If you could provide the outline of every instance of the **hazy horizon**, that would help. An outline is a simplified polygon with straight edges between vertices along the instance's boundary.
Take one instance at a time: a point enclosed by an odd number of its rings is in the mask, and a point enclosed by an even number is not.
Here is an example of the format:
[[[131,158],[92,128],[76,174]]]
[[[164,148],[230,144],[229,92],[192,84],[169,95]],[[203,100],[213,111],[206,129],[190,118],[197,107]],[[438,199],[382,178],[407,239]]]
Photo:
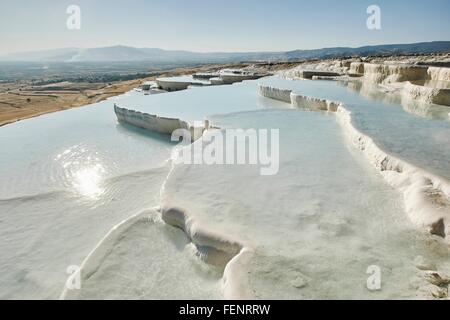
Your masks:
[[[450,2],[443,0],[431,0],[425,3],[405,0],[353,1],[344,5],[328,0],[320,0],[313,3],[289,0],[279,3],[252,0],[243,2],[233,0],[222,3],[202,0],[192,1],[148,1],[136,0],[123,3],[108,3],[104,1],[53,1],[47,0],[38,2],[27,0],[19,2],[1,2],[0,7],[0,36],[2,40],[0,54],[68,48],[91,48],[121,45],[142,48],[158,48],[168,50],[182,50],[198,52],[247,52],[304,50],[334,47],[359,47],[364,46],[449,40],[450,21],[446,18],[450,8]],[[367,7],[375,4],[381,8],[381,30],[369,30],[366,25],[368,15]],[[66,12],[68,5],[78,5],[81,11],[81,29],[69,30],[66,25],[69,16]]]
[[[182,48],[176,49],[171,49],[156,47],[137,47],[120,44],[113,45],[92,47],[59,47],[44,49],[39,49],[23,51],[19,51],[7,53],[5,55],[25,53],[40,52],[56,50],[61,50],[76,49],[80,50],[95,49],[107,48],[120,47],[127,47],[141,49],[159,49],[167,51],[184,51],[196,53],[246,53],[277,52],[284,52],[300,50],[311,50],[333,48],[337,47],[331,47],[309,48],[307,49],[297,48],[289,50],[261,50],[239,51],[209,51],[187,50]],[[425,41],[410,43],[381,43],[366,45],[364,44],[356,46],[338,46],[345,48],[355,48],[366,47],[381,45],[397,45],[421,43],[442,42],[449,42],[450,40],[431,40],[429,41]]]

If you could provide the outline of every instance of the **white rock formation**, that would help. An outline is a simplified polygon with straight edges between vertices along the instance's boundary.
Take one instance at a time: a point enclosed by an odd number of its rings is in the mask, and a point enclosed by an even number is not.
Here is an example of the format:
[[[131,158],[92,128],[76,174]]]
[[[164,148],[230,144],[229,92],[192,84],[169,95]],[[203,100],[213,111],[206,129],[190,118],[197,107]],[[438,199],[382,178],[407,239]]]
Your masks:
[[[280,89],[269,86],[261,85],[261,84],[258,86],[260,95],[277,100],[288,103],[291,103],[291,94],[292,90],[288,90]]]
[[[192,81],[188,81],[172,80],[169,78],[158,78],[156,81],[159,87],[160,88],[167,91],[178,91],[187,89],[189,86],[193,84],[193,82]]]
[[[366,63],[364,66],[364,80],[374,83],[381,83],[385,84],[404,81],[419,80],[425,79],[427,76],[427,67],[410,65],[401,65],[397,64],[395,65]]]
[[[223,85],[224,83],[224,81],[219,77],[214,77],[209,79],[212,85]]]
[[[405,84],[403,88],[403,94],[404,94],[411,99],[427,103],[431,103],[441,105],[450,106],[450,89],[440,88],[435,88],[428,86],[415,84],[408,81]]]
[[[250,262],[254,255],[253,251],[247,248],[243,248],[240,252],[229,261],[224,270],[222,281],[223,293],[225,299],[232,299],[245,300],[254,299],[253,293],[251,291],[251,287],[248,282],[247,268]]]
[[[240,74],[230,73],[220,73],[220,78],[223,82],[223,84],[232,84],[237,82],[241,82],[245,80],[253,80],[258,79],[262,77],[262,75],[249,73],[249,74],[244,73]]]
[[[114,110],[119,121],[126,123],[145,129],[155,132],[166,134],[172,134],[173,131],[180,128],[185,129],[189,129],[190,125],[186,122],[179,119],[173,118],[158,117],[158,116],[133,110],[122,108],[115,104],[114,106]]]
[[[315,80],[323,80],[336,81],[340,79],[340,76],[323,76],[315,75],[310,79]]]
[[[201,126],[194,126],[185,121],[175,118],[160,117],[158,116],[120,107],[114,104],[114,110],[119,121],[125,123],[144,129],[154,132],[171,135],[176,129],[184,129],[189,130],[192,142],[201,137],[204,131],[210,128],[209,122],[206,118]]]
[[[450,68],[434,67],[429,67],[427,71],[428,77],[426,77],[430,80],[443,81],[450,81]]]
[[[284,102],[289,103],[294,107],[307,109],[308,110],[319,110],[335,112],[338,106],[335,102],[329,100],[311,97],[306,96],[298,94],[292,92],[292,90],[280,89],[273,87],[259,84],[259,92],[262,96]]]
[[[362,80],[368,84],[382,84],[384,85],[403,84],[403,96],[408,97],[413,100],[433,104],[450,106],[450,68],[440,67],[429,67],[400,61],[373,63],[366,63],[357,61],[343,60],[339,65],[334,61],[329,61],[323,62],[313,65],[303,65],[284,72],[284,76],[294,79],[303,78],[318,80],[338,80],[346,77],[335,77],[340,74],[333,71],[346,69],[345,73],[349,76],[363,76]],[[424,85],[418,84],[423,81]],[[440,85],[437,83],[445,83]]]
[[[360,76],[364,75],[364,63],[362,62],[352,62],[350,65],[349,73],[352,74],[356,75],[360,75]]]
[[[330,101],[324,99],[308,97],[291,92],[291,105],[311,110],[318,110],[335,111],[341,125],[353,145],[364,153],[372,164],[379,170],[387,182],[403,193],[405,208],[411,221],[419,228],[448,239],[450,235],[450,182],[446,179],[432,174],[405,161],[388,154],[377,146],[372,139],[355,128],[351,120],[351,114],[342,103]],[[285,90],[273,88],[263,88],[258,91],[266,97],[271,98],[283,97]]]
[[[184,231],[189,238],[195,245],[198,251],[198,256],[204,261],[212,265],[224,267],[230,260],[240,252],[243,247],[242,245],[221,235],[206,230],[200,227],[192,218],[187,215],[185,211],[179,208],[163,208],[161,214],[162,220],[167,224],[178,228]]]
[[[353,145],[363,152],[369,160],[381,173],[387,182],[402,192],[404,198],[405,208],[411,221],[419,228],[447,239],[450,235],[450,182],[444,178],[431,174],[398,158],[390,155],[379,148],[371,138],[358,131],[351,123],[351,113],[345,109],[344,105],[340,105],[337,111],[337,115],[343,128]]]
[[[316,70],[299,70],[294,73],[294,76],[297,77],[307,79],[311,79],[315,76],[328,77],[334,77],[342,75],[340,74],[342,73],[328,71]]]
[[[293,93],[292,92],[290,96],[291,100],[291,106],[299,108],[303,108],[307,110],[316,110],[329,111],[333,112],[337,111],[338,103],[329,100],[311,97]]]

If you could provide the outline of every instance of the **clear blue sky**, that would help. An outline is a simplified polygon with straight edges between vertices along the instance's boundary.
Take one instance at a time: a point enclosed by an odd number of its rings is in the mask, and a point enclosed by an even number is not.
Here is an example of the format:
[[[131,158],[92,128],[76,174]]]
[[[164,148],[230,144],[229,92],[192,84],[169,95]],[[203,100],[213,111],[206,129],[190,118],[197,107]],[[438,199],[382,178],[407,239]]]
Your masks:
[[[339,46],[359,46],[369,44],[404,43],[438,40],[450,40],[450,0],[309,0],[159,0],[116,0],[112,1],[98,0],[0,0],[0,53],[68,47],[96,47],[120,44],[141,47],[155,47],[167,49],[183,49],[197,51],[246,51],[306,49]],[[374,32],[366,28],[367,8],[371,3],[381,7],[382,29]],[[81,30],[71,31],[66,28],[66,9],[71,3],[81,7]]]

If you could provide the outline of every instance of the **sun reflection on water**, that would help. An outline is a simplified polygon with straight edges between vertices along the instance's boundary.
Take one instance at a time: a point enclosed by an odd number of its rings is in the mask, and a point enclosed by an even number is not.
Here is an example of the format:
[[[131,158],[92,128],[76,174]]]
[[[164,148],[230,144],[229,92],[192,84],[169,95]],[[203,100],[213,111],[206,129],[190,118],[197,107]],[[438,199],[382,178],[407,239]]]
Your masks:
[[[101,186],[102,176],[105,172],[104,167],[99,164],[93,166],[81,169],[75,172],[73,176],[73,184],[79,193],[83,195],[91,198],[95,198],[101,195],[104,191]]]
[[[85,146],[79,145],[74,145],[60,153],[53,159],[58,162],[59,162],[62,170],[59,175],[64,181],[66,187],[73,190],[77,193],[91,199],[96,199],[105,192],[102,185],[103,179],[106,173],[106,170],[102,163],[97,151],[92,151]]]

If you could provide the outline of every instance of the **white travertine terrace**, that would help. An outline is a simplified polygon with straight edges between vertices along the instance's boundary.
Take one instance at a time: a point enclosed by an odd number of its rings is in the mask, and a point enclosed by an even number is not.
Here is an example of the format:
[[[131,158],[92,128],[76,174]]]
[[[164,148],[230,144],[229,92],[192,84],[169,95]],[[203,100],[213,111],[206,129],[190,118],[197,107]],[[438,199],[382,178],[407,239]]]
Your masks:
[[[156,81],[159,87],[164,90],[169,91],[175,91],[184,90],[194,83],[194,81],[187,81],[173,80],[169,78],[158,78]]]
[[[373,83],[381,83],[385,84],[404,81],[419,80],[426,78],[427,74],[427,67],[420,66],[406,65],[397,65],[365,63],[364,66],[364,79]]]
[[[448,182],[421,170],[385,153],[369,138],[354,128],[351,123],[351,115],[341,103],[329,100],[304,96],[290,91],[267,86],[259,86],[259,91],[261,95],[289,103],[293,106],[313,110],[333,111],[352,143],[366,155],[387,181],[400,190],[405,198],[406,209],[410,217],[418,226],[426,228],[432,233],[442,236],[446,236],[449,230],[448,209],[448,199],[450,189],[445,187]],[[153,214],[167,224],[183,231],[195,249],[195,254],[203,261],[214,266],[223,267],[222,286],[223,297],[227,299],[255,299],[254,289],[249,281],[249,271],[253,267],[252,262],[262,256],[259,251],[248,246],[248,242],[231,238],[213,229],[205,228],[196,215],[191,215],[184,210],[169,206],[165,206],[161,209],[153,209]],[[106,250],[116,243],[118,239],[108,239],[121,237],[129,226],[142,220],[145,216],[137,216],[114,228],[104,241],[106,245],[99,246],[101,250],[90,256],[82,266],[82,276],[84,282],[102,264],[101,260]],[[294,281],[294,285],[303,286]],[[441,190],[446,190],[446,194]],[[128,112],[133,114],[132,110]]]
[[[380,83],[387,84],[396,82],[425,80],[446,81],[450,81],[450,68],[440,67],[431,67],[403,64],[384,64],[364,63],[362,66],[357,63],[352,63],[351,70],[355,71],[359,69],[357,73],[361,73],[362,70],[364,74],[364,79],[373,83]]]
[[[168,91],[176,91],[185,90],[194,85],[202,86],[207,85],[215,85],[232,84],[237,82],[241,82],[245,80],[254,80],[267,75],[266,73],[259,73],[261,72],[242,69],[224,69],[217,73],[198,73],[191,76],[193,77],[183,76],[179,77],[157,78],[156,82],[159,88]]]
[[[192,140],[198,139],[202,134],[204,130],[209,128],[209,122],[205,120],[202,127],[199,128],[195,127],[187,122],[176,118],[159,117],[159,116],[119,107],[117,104],[114,104],[114,110],[119,121],[144,129],[154,132],[171,135],[176,129],[185,129],[190,131]]]
[[[441,81],[450,81],[450,68],[438,67],[429,67],[427,71],[428,77],[428,79],[432,80]]]
[[[360,76],[364,75],[364,63],[362,62],[351,62],[350,65],[349,73]]]
[[[259,85],[258,88],[259,88],[259,92],[262,96],[270,98],[284,102],[289,103],[291,102],[291,94],[292,90],[275,88],[275,87]]]
[[[184,209],[176,208],[163,208],[161,214],[162,220],[167,224],[183,230],[189,238],[195,245],[198,251],[198,256],[207,263],[213,265],[223,267],[235,256],[240,252],[243,246],[237,242],[226,238],[227,237],[216,232],[211,232],[203,228],[185,213]]]
[[[160,133],[167,134],[171,134],[174,130],[179,129],[189,129],[190,125],[186,122],[179,119],[172,118],[158,117],[158,116],[145,113],[120,107],[116,104],[114,104],[114,110],[119,121],[133,125],[141,128]]]
[[[339,104],[335,102],[330,100],[311,97],[306,96],[298,94],[291,92],[290,97],[292,106],[309,110],[318,110],[334,112],[337,111]]]
[[[328,101],[324,99],[306,97],[291,93],[291,105],[311,110],[325,110],[335,112],[340,123],[353,145],[363,152],[369,160],[381,173],[387,182],[403,193],[405,208],[411,221],[419,228],[448,239],[450,235],[450,180],[434,175],[403,160],[388,154],[377,146],[371,138],[357,130],[352,124],[351,114],[342,103]],[[279,89],[280,93],[276,94],[276,88],[270,87],[266,88],[260,84],[259,91],[263,96],[274,99],[285,94],[285,89]]]
[[[200,73],[195,73],[193,76],[194,79],[206,79],[208,80],[212,78],[219,77],[219,73],[207,72],[201,73],[203,72],[198,72]]]
[[[386,153],[377,146],[371,138],[361,133],[352,125],[351,114],[342,103],[329,100],[306,96],[287,90],[269,86],[259,85],[260,95],[288,103],[295,107],[311,110],[317,110],[333,112],[353,145],[363,152],[369,160],[380,172],[386,181],[397,189],[403,194],[406,211],[411,221],[417,226],[431,233],[448,239],[450,227],[450,183],[446,179],[433,175],[402,160]],[[223,269],[222,284],[222,294],[225,299],[251,299],[255,297],[248,275],[252,262],[260,257],[260,253],[248,245],[248,241],[240,241],[239,237],[234,239],[213,229],[204,228],[201,219],[197,220],[197,216],[184,210],[173,207],[165,203],[162,209],[156,209],[154,214],[159,217],[166,224],[177,228],[183,231],[195,249],[195,253],[200,259],[209,264]],[[120,110],[126,110],[122,121],[154,131],[170,133],[172,129],[183,124],[184,128],[190,128],[189,124],[178,119],[161,118],[169,121],[158,124],[160,117],[122,108],[118,108],[120,114]],[[87,270],[95,269],[100,263],[97,257],[85,266],[90,266]],[[433,72],[436,78],[440,77],[441,72]],[[149,119],[152,124],[148,124]]]
[[[209,123],[206,119],[203,125],[197,128],[187,122],[177,118],[160,117],[156,115],[145,113],[135,110],[120,107],[115,104],[114,109],[119,121],[133,125],[151,131],[166,134],[172,134],[175,129],[188,129],[191,133],[192,140],[198,139],[202,134],[204,130],[209,128]],[[224,69],[218,73],[219,77],[214,77],[217,74],[199,74],[200,79],[205,79],[211,75],[212,77],[207,81],[196,80],[187,76],[168,78],[157,78],[156,82],[159,88],[168,91],[179,91],[189,89],[196,86],[221,85],[257,79],[267,75],[261,72],[244,70],[228,70]]]
[[[444,105],[435,104],[428,99],[424,99],[419,96],[414,97],[410,94],[406,92],[408,82],[380,86],[363,81],[355,80],[357,81],[349,81],[345,80],[337,83],[348,88],[353,91],[357,91],[361,95],[376,100],[380,100],[386,103],[393,104],[400,104],[406,112],[421,116],[422,117],[427,117],[435,119],[450,120],[449,113],[450,110]],[[424,86],[420,86],[421,89]]]
[[[292,170],[280,177],[286,184],[269,183],[271,193],[255,192],[258,195],[254,198],[242,196],[242,201],[230,203],[229,210],[225,210],[225,199],[231,192],[218,193],[217,197],[208,197],[215,193],[205,193],[209,189],[217,188],[219,192],[223,186],[233,185],[231,182],[246,181],[242,189],[247,188],[252,193],[256,185],[260,191],[265,183],[250,183],[245,175],[238,175],[245,170],[235,172],[236,179],[222,179],[220,172],[216,175],[204,168],[204,175],[195,170],[192,175],[186,175],[183,181],[183,172],[174,173],[165,194],[169,205],[176,204],[186,209],[180,210],[171,206],[163,207],[163,209],[153,207],[159,204],[157,190],[153,193],[142,186],[151,185],[159,188],[168,168],[158,169],[156,174],[142,174],[135,165],[145,163],[158,151],[152,141],[150,145],[142,135],[134,135],[119,126],[116,128],[113,114],[87,113],[86,116],[77,118],[77,114],[81,113],[81,109],[68,112],[67,118],[75,118],[75,122],[65,122],[69,124],[83,121],[92,121],[89,126],[98,130],[85,133],[91,137],[104,130],[106,134],[109,127],[114,135],[110,139],[112,142],[107,150],[125,149],[113,159],[127,158],[127,154],[145,154],[129,162],[131,175],[100,182],[112,191],[104,197],[105,201],[109,205],[100,211],[90,211],[89,204],[81,208],[64,198],[61,201],[49,202],[59,194],[33,196],[24,200],[37,203],[26,214],[18,214],[25,208],[20,205],[21,199],[6,200],[1,202],[14,210],[11,216],[24,216],[24,220],[9,224],[15,228],[24,223],[24,228],[38,229],[39,219],[28,213],[38,206],[56,208],[55,213],[59,213],[46,221],[55,220],[51,228],[44,224],[41,231],[48,236],[39,239],[40,251],[31,247],[29,251],[38,251],[32,259],[17,260],[17,269],[10,278],[12,294],[28,291],[36,295],[38,285],[47,293],[48,275],[63,273],[68,257],[78,265],[109,229],[110,231],[81,264],[82,291],[86,289],[86,296],[93,290],[96,298],[114,298],[115,297],[137,298],[154,298],[161,291],[171,292],[164,297],[173,298],[176,291],[176,299],[191,291],[195,298],[216,297],[207,283],[193,283],[198,269],[191,270],[186,262],[190,257],[197,263],[196,256],[207,263],[218,267],[220,275],[217,279],[218,282],[222,276],[221,267],[223,267],[223,295],[218,298],[249,299],[258,298],[262,295],[252,295],[256,292],[261,293],[261,286],[255,286],[255,276],[249,276],[253,272],[260,278],[270,278],[266,290],[284,294],[275,298],[282,298],[292,293],[288,290],[314,290],[322,284],[321,297],[330,298],[326,295],[334,290],[341,294],[341,288],[329,287],[335,274],[318,271],[319,277],[312,278],[306,271],[307,288],[303,288],[304,282],[290,274],[289,259],[280,259],[264,250],[264,244],[271,242],[276,254],[298,255],[291,261],[291,265],[299,266],[309,264],[312,268],[320,269],[323,264],[345,260],[348,265],[339,266],[340,271],[355,262],[350,259],[357,257],[357,260],[370,263],[377,260],[384,270],[393,270],[392,266],[398,266],[398,271],[407,273],[414,267],[409,259],[417,254],[417,245],[396,233],[402,230],[389,227],[401,225],[409,219],[404,219],[403,206],[396,207],[387,214],[394,219],[384,220],[384,216],[371,215],[371,212],[363,214],[355,204],[358,199],[375,199],[366,206],[360,208],[379,209],[386,197],[376,198],[376,189],[381,185],[379,191],[397,200],[397,192],[386,186],[383,188],[383,181],[376,185],[367,184],[375,187],[358,189],[359,184],[354,182],[381,178],[369,174],[373,173],[372,167],[368,169],[369,176],[355,169],[357,166],[350,160],[353,152],[356,159],[360,156],[353,151],[344,159],[349,164],[347,172],[339,165],[340,154],[328,146],[339,146],[347,155],[347,147],[341,143],[340,127],[335,122],[336,117],[352,143],[366,155],[387,181],[400,190],[405,199],[405,206],[412,221],[439,236],[448,235],[448,181],[432,175],[382,151],[372,140],[354,128],[351,122],[351,115],[344,106],[330,100],[313,98],[294,93],[291,90],[280,90],[275,87],[259,88],[261,94],[310,110],[338,111],[325,116],[320,113],[298,112],[294,110],[264,110],[264,112],[238,114],[232,121],[243,119],[253,125],[265,120],[268,123],[277,125],[275,116],[280,113],[289,115],[281,118],[293,130],[283,130],[284,140],[290,142],[286,150],[299,149],[305,158],[291,158]],[[166,118],[118,107],[116,111],[121,120],[153,131],[168,133],[181,123],[187,123],[176,118],[185,119],[185,115],[174,112],[165,114],[174,118]],[[300,198],[301,189],[309,189],[301,172],[322,173],[328,168],[340,172],[340,176],[332,176],[334,181],[340,180],[339,184],[324,183],[316,196],[320,201],[308,203]],[[61,247],[49,252],[47,256],[37,258],[42,255],[42,244],[51,243],[55,234],[60,234],[61,224],[67,221],[74,229],[65,229],[64,247],[71,251],[83,246],[88,251],[74,256],[66,256]],[[325,236],[322,243],[319,236],[308,238],[316,230],[301,229],[301,224],[294,223],[298,221],[298,211],[309,211],[328,217],[322,221],[319,216],[304,216],[302,219],[314,222],[304,224],[305,226],[318,226]],[[250,216],[246,206],[266,197],[265,205],[273,203],[272,207],[254,206],[254,219],[240,220],[234,212],[242,209],[243,217]],[[188,91],[211,91],[204,100],[207,111],[211,100],[225,100],[215,89],[233,89],[232,86]],[[327,210],[327,206],[339,206],[338,199],[349,204],[343,207],[353,219],[346,220]],[[194,189],[187,197],[193,205],[177,200],[173,188],[195,180],[179,193]],[[398,290],[395,292],[395,298],[405,293],[400,291],[409,285],[403,278],[392,278],[389,273],[389,283],[394,283]],[[60,217],[62,202],[74,207],[84,217],[83,220],[74,220],[75,210]],[[39,269],[51,260],[51,255],[62,257],[64,263],[56,269]],[[79,239],[94,233],[101,221],[110,221],[90,242],[78,240],[71,244],[72,239]],[[425,252],[430,255],[442,249],[435,242],[442,242],[434,237],[423,236],[427,241],[434,243]],[[256,232],[253,235],[240,228],[240,225],[258,225],[259,228],[265,224],[259,237]],[[180,106],[177,110],[185,107],[191,111],[192,104],[182,104],[183,97],[177,97],[178,94],[167,94],[174,97],[170,103]],[[233,220],[239,228],[222,229],[217,220]],[[267,242],[260,242],[260,238],[268,238],[268,232],[263,231],[272,230],[280,235],[277,242],[271,237]],[[426,257],[425,263],[421,263],[421,270],[431,270],[433,258]],[[214,208],[220,213],[216,221],[211,221],[205,216]],[[8,251],[17,251],[19,257],[27,257],[27,251],[20,250],[20,243]],[[381,239],[386,231],[386,242],[377,240],[369,244],[367,240],[379,233]],[[393,264],[380,264],[386,254],[393,256]],[[360,219],[376,217],[372,220],[367,221],[367,228],[354,221]],[[306,136],[306,144],[290,144],[301,136]],[[328,150],[327,153],[316,153],[303,147],[317,146],[317,150]],[[170,164],[169,154],[154,162]],[[348,256],[333,246],[333,242],[341,243]],[[446,72],[432,72],[438,82]],[[144,140],[133,149],[128,147],[141,138]],[[357,277],[359,271],[347,273],[349,279]],[[119,211],[123,212],[117,222],[112,215]],[[291,237],[293,234],[306,234],[304,239]],[[23,289],[17,287],[21,282],[31,282]],[[118,206],[119,197],[127,202],[123,207]],[[408,222],[408,232],[412,237],[423,237],[411,232]],[[76,202],[89,202],[84,197],[76,198]],[[354,242],[362,246],[357,251],[351,245]],[[118,167],[122,168],[128,163],[116,161]],[[352,180],[351,175],[354,171],[360,180]],[[327,182],[324,174],[317,180],[319,182]],[[319,126],[322,119],[330,122],[325,126]],[[251,99],[255,98],[255,88],[251,87]],[[322,130],[333,123],[333,131]],[[379,248],[385,245],[389,248],[394,247],[387,252]],[[127,104],[134,105],[136,100],[125,100]],[[83,140],[84,141],[95,141],[103,145],[105,140]],[[365,279],[356,286],[362,290]],[[358,296],[358,291],[353,288],[352,297]],[[336,138],[333,144],[327,144],[331,137]],[[197,265],[206,269],[209,274],[213,268]],[[99,106],[99,112],[111,111]],[[320,136],[320,140],[312,140],[310,136]],[[255,273],[255,265],[264,266]],[[148,198],[155,197],[155,202],[146,202]],[[305,247],[305,250],[293,252],[296,248]],[[4,136],[17,136],[14,131]],[[164,114],[163,107],[158,112],[149,113]],[[309,93],[311,96],[320,96],[321,93]],[[98,121],[104,120],[104,126],[99,126]],[[133,263],[137,269],[127,269]],[[360,269],[364,278],[366,276],[364,268]],[[245,100],[245,104],[251,105],[252,100]],[[38,122],[35,127],[46,128]],[[152,110],[152,105],[141,104]],[[143,208],[154,208],[143,213]],[[293,230],[292,234],[283,233],[287,230]],[[141,212],[129,218],[130,213]],[[24,280],[16,283],[17,276]],[[189,245],[183,246],[186,237]],[[168,149],[165,144],[160,147],[164,150]],[[383,296],[388,296],[383,286]],[[225,117],[225,125],[231,121]],[[10,183],[5,183],[7,189],[11,187]],[[306,117],[308,121],[297,122]],[[444,261],[449,256],[441,255]],[[214,291],[219,286],[214,282]],[[100,159],[106,164],[110,160]],[[336,277],[348,279],[340,274]],[[325,247],[324,251],[318,250],[319,247]],[[96,225],[90,229],[84,226]],[[328,257],[326,251],[333,251]],[[221,110],[230,111],[226,106]],[[231,106],[234,102],[224,102]],[[319,159],[329,159],[328,163]],[[350,211],[352,207],[357,207],[355,211]],[[197,213],[203,210],[206,215]],[[292,135],[286,137],[286,131]],[[289,225],[289,228],[283,228],[283,225]],[[41,276],[32,270],[38,270]],[[206,198],[213,199],[207,203]],[[96,221],[99,212],[102,214]],[[132,271],[143,271],[137,274]],[[342,197],[333,198],[337,194]],[[401,211],[400,216],[394,214]],[[311,161],[304,161],[308,157]],[[366,248],[373,246],[373,250]]]
[[[222,72],[224,73],[220,73],[220,78],[223,82],[225,84],[230,84],[243,81],[246,80],[254,80],[262,77],[263,76],[258,74],[252,73],[242,73]]]
[[[419,65],[395,62],[387,63],[369,63],[354,61],[342,61],[340,65],[341,72],[334,73],[337,70],[336,63],[329,62],[328,64],[321,63],[316,65],[312,71],[295,68],[285,73],[286,76],[292,78],[303,78],[315,80],[338,80],[345,77],[344,75],[352,77],[360,77],[363,82],[374,84],[380,84],[388,86],[402,84],[402,95],[414,101],[450,106],[450,68],[440,67],[430,67]],[[442,87],[434,84],[439,82],[448,83]],[[312,66],[303,66],[303,68],[312,68]],[[421,85],[417,82],[425,82]]]
[[[352,65],[354,72],[358,68],[363,69],[364,75],[363,79],[368,82],[378,84],[385,84],[389,85],[395,83],[404,83],[403,90],[403,94],[413,100],[428,103],[450,106],[450,89],[448,88],[431,85],[427,85],[428,81],[441,82],[446,82],[450,81],[450,68],[430,67],[402,64],[378,64],[366,63],[361,67],[354,63]],[[423,80],[424,84],[418,84],[418,82]]]
[[[240,252],[229,261],[225,267],[223,274],[222,281],[222,287],[223,295],[225,299],[231,299],[246,300],[255,298],[250,287],[248,283],[247,274],[247,267],[254,254],[253,250],[246,247],[244,247]]]
[[[450,69],[437,67],[422,67],[407,65],[380,65],[366,64],[365,69],[364,80],[373,83],[381,83],[391,85],[394,83],[403,83],[402,94],[412,100],[426,103],[450,106],[450,87],[440,86],[439,83],[445,83],[449,84],[450,76]]]
[[[220,85],[224,84],[224,81],[219,77],[214,77],[209,79],[212,85]]]
[[[310,79],[315,80],[339,80],[340,76],[325,76],[315,75]]]
[[[302,108],[310,110],[336,111],[338,106],[335,102],[328,100],[315,98],[293,93],[292,90],[286,89],[279,89],[271,86],[259,85],[259,91],[262,96],[270,98],[284,102],[289,103],[294,107]]]
[[[294,73],[294,76],[307,79],[312,79],[314,76],[331,77],[342,75],[340,73],[336,72],[325,71],[317,70],[299,70]]]
[[[450,106],[450,89],[444,88],[434,88],[430,86],[416,84],[409,81],[407,81],[403,88],[403,94],[414,100],[423,102],[427,103],[431,103],[441,105]]]
[[[450,182],[444,178],[431,174],[424,170],[410,164],[403,160],[388,154],[379,148],[371,138],[363,134],[354,127],[351,122],[351,113],[341,104],[337,111],[337,116],[341,124],[352,143],[355,146],[365,154],[369,160],[381,173],[388,183],[403,193],[406,212],[407,212],[410,219],[416,226],[432,234],[438,235],[447,239],[450,234]]]

